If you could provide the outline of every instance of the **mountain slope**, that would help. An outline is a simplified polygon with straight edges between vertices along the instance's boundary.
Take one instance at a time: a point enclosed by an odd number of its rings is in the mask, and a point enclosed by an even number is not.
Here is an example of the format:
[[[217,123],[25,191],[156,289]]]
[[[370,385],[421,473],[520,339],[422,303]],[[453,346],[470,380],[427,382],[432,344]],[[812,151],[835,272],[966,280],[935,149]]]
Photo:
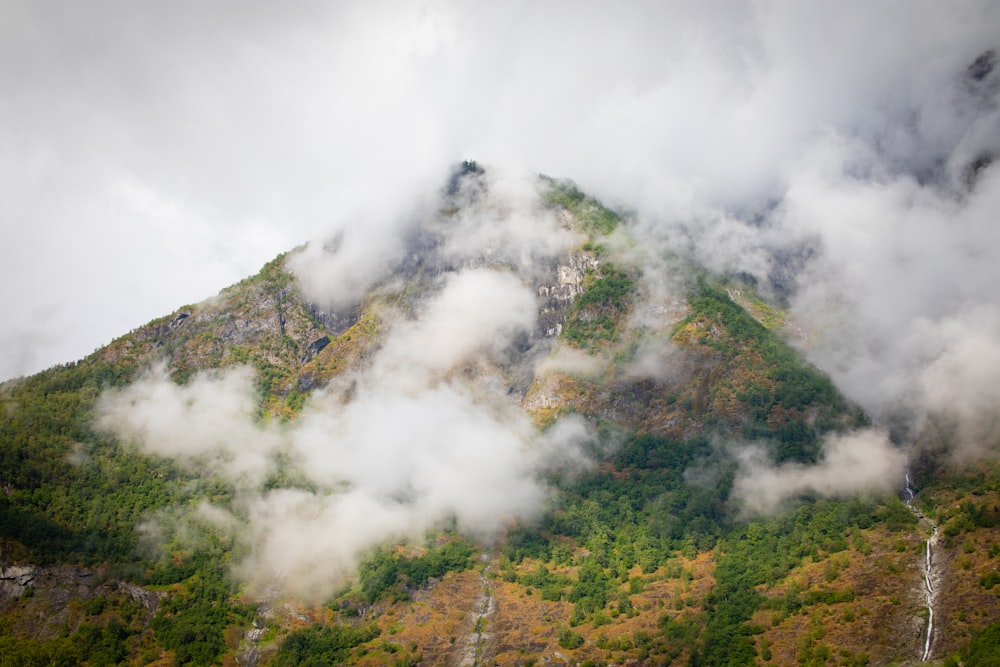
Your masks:
[[[902,456],[828,378],[801,358],[774,328],[784,317],[746,285],[669,257],[662,276],[640,260],[626,220],[568,183],[542,178],[527,190],[496,182],[475,163],[458,168],[436,206],[415,216],[401,248],[379,248],[382,259],[360,287],[344,279],[357,241],[348,234],[319,251],[298,248],[207,302],[187,306],[130,333],[81,361],[2,385],[0,416],[3,656],[14,664],[86,663],[365,664],[755,664],[886,664],[919,660],[926,629],[921,567],[929,527],[898,499]],[[915,502],[941,527],[935,656],[948,656],[997,616],[996,551],[1000,478],[994,466],[927,479]],[[889,463],[857,467],[874,451]]]

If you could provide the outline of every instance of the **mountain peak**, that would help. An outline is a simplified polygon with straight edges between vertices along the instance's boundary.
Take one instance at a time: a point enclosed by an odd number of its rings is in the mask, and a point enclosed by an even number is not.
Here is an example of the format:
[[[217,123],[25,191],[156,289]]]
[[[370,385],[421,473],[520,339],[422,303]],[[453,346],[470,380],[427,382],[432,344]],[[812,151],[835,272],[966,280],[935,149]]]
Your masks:
[[[371,665],[393,659],[430,663],[572,659],[722,664],[818,659],[833,647],[852,660],[884,664],[918,651],[921,631],[947,651],[959,647],[959,635],[920,624],[918,553],[966,554],[970,572],[982,570],[995,525],[994,489],[973,504],[943,481],[930,481],[908,508],[895,495],[908,477],[906,453],[788,342],[790,316],[735,276],[719,275],[668,249],[640,243],[635,222],[570,183],[546,177],[511,181],[468,161],[454,171],[438,198],[397,222],[390,244],[363,226],[349,227],[330,241],[289,251],[210,300],[185,306],[121,337],[84,360],[3,386],[5,550],[25,565],[8,569],[5,615],[19,647],[98,663],[108,649],[120,660],[167,659],[204,664],[227,659],[282,665],[313,659]],[[948,569],[958,588],[925,603],[953,627],[983,628],[984,622],[957,616],[959,598],[996,608],[987,586]],[[39,612],[62,618],[74,604],[84,611],[63,633],[71,644],[45,638],[56,630],[26,624],[19,610],[29,588]],[[58,567],[90,564],[65,576],[82,578],[105,571],[113,584],[82,587],[70,601],[50,594]],[[939,498],[961,500],[954,510],[931,511]],[[898,632],[923,626],[902,648]],[[944,542],[924,542],[941,525]],[[146,612],[128,615],[137,600]],[[187,642],[189,626],[203,633]]]

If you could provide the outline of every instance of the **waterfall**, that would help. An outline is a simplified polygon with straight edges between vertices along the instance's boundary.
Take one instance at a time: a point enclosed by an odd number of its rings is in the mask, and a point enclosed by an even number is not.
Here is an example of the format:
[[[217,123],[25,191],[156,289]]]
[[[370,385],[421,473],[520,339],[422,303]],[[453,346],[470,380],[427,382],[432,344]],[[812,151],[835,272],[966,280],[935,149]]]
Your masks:
[[[931,536],[925,541],[924,580],[924,592],[925,604],[928,614],[925,639],[920,662],[925,662],[930,658],[934,636],[934,607],[936,596],[933,573],[934,563],[933,556],[938,534],[938,526],[911,503],[915,497],[915,492],[911,486],[911,480],[907,469],[905,476],[905,483],[904,492],[907,496],[905,503],[920,521],[930,525],[932,529]]]
[[[926,540],[924,577],[925,585],[925,596],[928,612],[928,618],[927,629],[924,648],[921,660],[925,662],[929,659],[932,645],[934,626],[934,604],[936,593],[932,576],[933,570],[933,545],[937,542],[938,529],[937,525],[932,523],[933,528],[931,537]]]

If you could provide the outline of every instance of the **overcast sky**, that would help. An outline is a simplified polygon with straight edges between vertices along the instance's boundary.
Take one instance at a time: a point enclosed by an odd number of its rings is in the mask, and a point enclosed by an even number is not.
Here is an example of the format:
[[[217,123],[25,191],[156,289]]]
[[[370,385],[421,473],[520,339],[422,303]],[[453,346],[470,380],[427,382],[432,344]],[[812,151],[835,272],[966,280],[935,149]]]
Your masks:
[[[736,243],[732,255],[698,251],[722,267],[766,243],[739,222],[767,210],[773,235],[821,239],[830,262],[812,267],[802,319],[820,324],[834,296],[822,274],[867,292],[873,280],[884,285],[854,310],[876,331],[921,322],[942,333],[970,325],[990,349],[999,349],[994,277],[1000,246],[995,232],[997,168],[987,168],[975,193],[961,192],[962,166],[997,143],[996,79],[969,81],[965,70],[984,50],[1000,46],[1000,4],[989,0],[941,0],[633,2],[618,7],[606,2],[177,2],[0,0],[0,379],[83,357],[111,339],[187,303],[198,302],[255,271],[280,252],[359,220],[377,223],[403,214],[421,194],[441,186],[449,165],[468,157],[505,170],[570,177],[608,202],[634,207],[643,226],[667,238],[707,239],[713,249]],[[871,383],[832,348],[816,354],[860,387]],[[852,350],[877,356],[877,337]],[[930,332],[909,352],[924,355]],[[890,229],[873,232],[873,221],[888,221]]]

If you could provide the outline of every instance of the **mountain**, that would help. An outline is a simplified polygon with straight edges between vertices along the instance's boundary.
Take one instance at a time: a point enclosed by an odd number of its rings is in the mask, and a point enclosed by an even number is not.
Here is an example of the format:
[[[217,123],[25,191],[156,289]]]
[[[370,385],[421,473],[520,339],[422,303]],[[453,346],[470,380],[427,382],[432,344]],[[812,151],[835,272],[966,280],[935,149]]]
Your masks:
[[[455,170],[437,198],[416,210],[397,239],[354,226],[326,244],[293,249],[242,282],[128,333],[82,360],[7,383],[0,389],[0,664],[454,665],[629,664],[994,664],[1000,632],[1000,467],[987,458],[959,464],[934,449],[911,451],[901,429],[877,424],[801,354],[809,346],[785,309],[781,287],[712,272],[686,256],[644,240],[626,212],[613,211],[569,182],[545,177],[511,182],[467,161]]]

